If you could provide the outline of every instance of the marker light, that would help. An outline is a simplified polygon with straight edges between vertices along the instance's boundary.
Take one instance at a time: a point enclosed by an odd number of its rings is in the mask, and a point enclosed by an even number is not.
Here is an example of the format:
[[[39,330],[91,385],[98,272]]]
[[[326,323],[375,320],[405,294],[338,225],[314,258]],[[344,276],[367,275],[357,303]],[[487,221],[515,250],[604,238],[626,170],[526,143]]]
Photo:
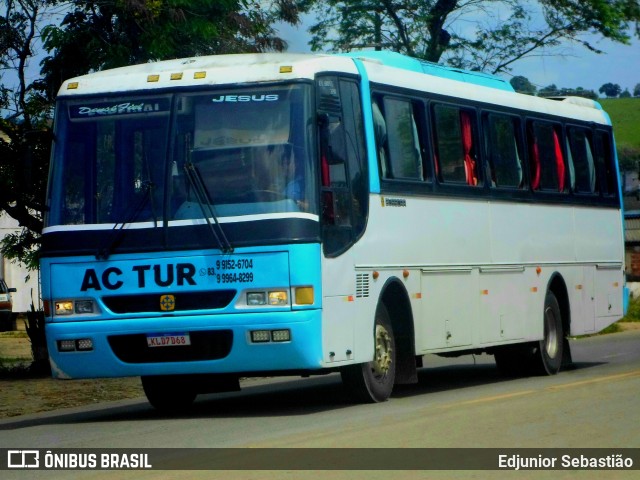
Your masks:
[[[59,301],[55,302],[55,314],[58,315],[71,315],[73,312],[73,301],[69,300],[65,300],[63,301]]]
[[[295,304],[300,305],[312,305],[314,302],[314,292],[313,287],[296,287],[295,290]]]
[[[268,293],[269,301],[269,305],[288,305],[288,296],[286,291],[272,291]]]

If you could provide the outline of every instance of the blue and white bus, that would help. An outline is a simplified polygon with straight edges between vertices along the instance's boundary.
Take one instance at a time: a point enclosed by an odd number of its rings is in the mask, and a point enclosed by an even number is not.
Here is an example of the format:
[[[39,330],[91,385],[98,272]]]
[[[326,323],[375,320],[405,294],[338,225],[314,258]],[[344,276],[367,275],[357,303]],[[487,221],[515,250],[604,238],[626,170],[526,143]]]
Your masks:
[[[544,99],[515,93],[507,82],[495,77],[451,69],[386,52],[363,52],[347,55],[260,54],[201,57],[113,69],[67,80],[59,92],[41,264],[47,340],[55,378],[140,376],[149,402],[161,410],[187,407],[199,393],[238,389],[241,376],[339,373],[356,399],[372,402],[387,400],[395,384],[415,383],[424,354],[455,355],[483,352],[494,355],[499,368],[509,373],[555,374],[570,358],[567,336],[597,332],[623,316],[625,290],[621,198],[611,121],[596,102],[578,98]]]

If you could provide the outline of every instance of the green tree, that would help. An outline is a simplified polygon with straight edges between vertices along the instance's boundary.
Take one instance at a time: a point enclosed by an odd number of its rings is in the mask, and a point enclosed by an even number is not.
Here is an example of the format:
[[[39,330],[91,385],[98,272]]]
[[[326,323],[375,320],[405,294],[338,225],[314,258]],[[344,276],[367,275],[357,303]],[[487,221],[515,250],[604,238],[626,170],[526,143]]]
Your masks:
[[[515,76],[511,78],[510,82],[513,87],[517,92],[526,94],[531,95],[536,95],[537,87],[530,82],[526,77],[522,76]]]
[[[632,95],[631,94],[628,89],[627,87],[623,92],[620,93],[619,97],[622,98],[631,98]]]
[[[551,84],[542,88],[538,91],[538,95],[542,97],[557,96],[561,95],[560,94],[560,90],[555,84]]]
[[[58,2],[23,0],[4,2],[0,24],[0,110],[3,114],[0,118],[0,215],[7,214],[17,220],[23,228],[21,233],[9,235],[2,239],[2,252],[8,259],[19,259],[25,264],[33,268],[37,266],[36,254],[39,234],[42,229],[42,218],[48,169],[49,147],[51,140],[49,129],[51,114],[50,106],[40,93],[37,82],[29,82],[27,74],[30,60],[36,50],[39,23],[42,15]]]
[[[640,97],[640,83],[639,83],[634,87],[633,96],[636,97]]]
[[[594,33],[614,41],[628,44],[633,26],[640,33],[640,6],[636,0],[539,0],[535,2],[515,0],[297,0],[301,9],[315,13],[317,21],[310,29],[312,50],[348,51],[365,47],[392,50],[429,61],[447,63],[453,66],[493,73],[509,71],[515,61],[532,56],[561,54],[559,48],[566,43],[577,44],[595,52],[601,52],[584,38],[584,33]]]
[[[286,49],[286,43],[277,36],[274,27],[276,20],[295,24],[298,20],[298,10],[293,0],[100,0],[96,1],[20,0],[5,0],[0,6],[0,214],[7,214],[17,220],[23,229],[19,234],[5,236],[0,249],[5,257],[19,261],[33,268],[37,268],[37,252],[41,235],[50,150],[53,100],[61,82],[69,77],[107,68],[162,59],[217,53],[256,52]],[[42,45],[49,54],[42,62],[41,77],[29,82],[27,71]],[[58,17],[62,19],[58,24],[47,24]]]
[[[286,43],[275,34],[274,22],[283,21],[294,24],[298,22],[298,10],[293,0],[112,0],[85,1],[73,0],[70,4],[74,7],[66,16],[60,25],[50,25],[44,31],[44,47],[53,54],[43,61],[43,73],[50,88],[55,91],[64,79],[94,70],[99,70],[165,59],[212,54],[251,52],[280,51],[286,49]]]
[[[621,93],[621,89],[620,85],[611,83],[609,82],[610,83],[603,84],[598,91],[604,94],[608,97],[613,98],[617,97]]]

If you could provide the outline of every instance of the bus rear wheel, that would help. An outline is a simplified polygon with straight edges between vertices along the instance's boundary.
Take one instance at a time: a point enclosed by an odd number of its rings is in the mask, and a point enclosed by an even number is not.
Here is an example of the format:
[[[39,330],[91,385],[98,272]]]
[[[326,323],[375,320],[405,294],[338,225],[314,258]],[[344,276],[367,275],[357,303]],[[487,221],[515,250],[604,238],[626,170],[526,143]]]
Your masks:
[[[543,339],[537,342],[499,347],[494,351],[495,360],[499,371],[505,376],[548,375],[554,375],[558,373],[561,367],[564,353],[564,333],[560,308],[556,297],[550,290],[546,295],[543,313],[544,331]]]
[[[375,325],[375,344],[374,359],[366,363],[347,366],[341,372],[342,382],[356,400],[367,403],[374,403],[386,401],[390,396],[394,387],[396,362],[395,341],[388,313],[384,304],[380,304],[376,310]]]
[[[157,410],[164,413],[181,413],[189,409],[198,394],[194,385],[185,378],[178,375],[164,375],[162,376],[145,376],[141,377],[142,386],[149,403]]]
[[[544,316],[543,314],[544,326],[544,337],[539,342],[534,350],[533,369],[534,373],[545,375],[554,375],[558,373],[562,364],[564,341],[564,335],[560,308],[556,297],[550,290],[545,297]]]

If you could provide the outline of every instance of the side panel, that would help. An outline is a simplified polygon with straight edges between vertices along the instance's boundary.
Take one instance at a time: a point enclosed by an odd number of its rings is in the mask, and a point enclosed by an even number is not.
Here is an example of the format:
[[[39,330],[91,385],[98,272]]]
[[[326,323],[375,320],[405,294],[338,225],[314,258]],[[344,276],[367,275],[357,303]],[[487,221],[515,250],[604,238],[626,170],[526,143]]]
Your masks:
[[[512,267],[486,267],[480,268],[480,282],[483,287],[480,292],[480,306],[478,314],[481,325],[479,340],[481,344],[489,344],[511,340],[518,340],[524,338],[524,332],[526,316],[526,306],[530,300],[531,292],[524,287],[523,277],[527,276],[524,267],[516,266]]]
[[[618,210],[613,209],[555,206],[402,195],[384,196],[372,195],[368,228],[362,239],[346,254],[325,264],[325,290],[337,292],[337,285],[344,285],[341,294],[348,295],[354,293],[356,273],[379,276],[377,280],[371,280],[370,299],[356,299],[355,343],[370,337],[371,323],[382,285],[391,277],[402,278],[404,270],[409,274],[405,281],[413,309],[416,353],[481,348],[516,342],[539,340],[543,335],[543,309],[546,290],[552,277],[558,274],[566,287],[572,335],[597,331],[618,319],[622,313],[623,286],[621,229]],[[412,281],[419,272],[420,284],[415,287]]]
[[[477,273],[471,269],[439,269],[434,267],[422,269],[422,300],[424,311],[424,316],[418,320],[425,322],[427,329],[423,338],[424,343],[419,345],[419,351],[472,345],[474,331],[478,330],[475,325],[480,319],[478,312],[478,302],[479,298],[477,294],[478,282]]]

